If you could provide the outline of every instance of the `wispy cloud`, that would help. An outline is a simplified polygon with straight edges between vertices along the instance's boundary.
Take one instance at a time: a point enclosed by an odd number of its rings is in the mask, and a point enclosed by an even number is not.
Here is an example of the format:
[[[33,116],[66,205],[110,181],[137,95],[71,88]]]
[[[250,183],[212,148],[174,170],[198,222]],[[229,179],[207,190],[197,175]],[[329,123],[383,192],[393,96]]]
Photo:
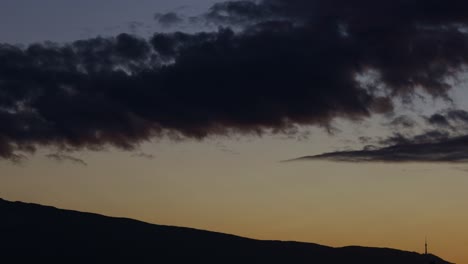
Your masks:
[[[47,158],[51,160],[53,160],[57,162],[70,162],[74,164],[82,166],[86,166],[88,165],[84,160],[74,157],[73,156],[59,153],[52,153],[54,154],[50,154],[46,155]]]
[[[368,144],[373,140],[366,138],[367,146],[360,150],[339,151],[304,157],[292,160],[326,160],[340,162],[444,162],[451,163],[468,162],[468,111],[453,109],[434,114],[428,117],[423,117],[427,122],[428,126],[425,132],[414,135],[410,135],[396,132],[390,137],[378,140],[378,146]],[[407,123],[405,119],[398,118],[399,122]]]
[[[150,160],[154,159],[156,157],[152,154],[149,154],[141,152],[139,153],[132,154],[132,157],[138,158],[142,158]]]

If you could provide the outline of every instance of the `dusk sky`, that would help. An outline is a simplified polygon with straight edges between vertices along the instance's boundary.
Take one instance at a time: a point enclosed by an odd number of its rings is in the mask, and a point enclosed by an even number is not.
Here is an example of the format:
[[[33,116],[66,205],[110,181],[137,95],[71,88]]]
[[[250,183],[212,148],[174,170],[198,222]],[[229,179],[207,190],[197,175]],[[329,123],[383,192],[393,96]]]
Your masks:
[[[468,3],[460,0],[405,1],[287,0],[241,1],[224,2],[209,0],[72,1],[68,0],[0,0],[0,198],[45,204],[63,208],[131,218],[158,224],[190,227],[262,239],[304,241],[339,247],[350,245],[395,248],[423,253],[425,236],[429,241],[429,251],[455,263],[468,263],[468,191],[468,75]]]

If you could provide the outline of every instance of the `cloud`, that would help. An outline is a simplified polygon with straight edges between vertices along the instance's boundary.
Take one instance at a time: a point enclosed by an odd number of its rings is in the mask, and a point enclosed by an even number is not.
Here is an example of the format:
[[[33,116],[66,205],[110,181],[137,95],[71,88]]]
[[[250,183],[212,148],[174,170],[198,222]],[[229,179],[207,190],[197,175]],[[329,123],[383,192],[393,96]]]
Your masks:
[[[398,116],[389,122],[388,125],[394,128],[399,129],[411,129],[418,126],[417,122],[410,117],[405,115],[401,115],[399,116]]]
[[[468,112],[464,110],[456,109],[448,109],[450,110],[443,111],[439,113],[436,113],[426,118],[427,123],[439,129],[444,129],[449,130],[453,133],[456,133],[468,130]]]
[[[430,126],[423,132],[415,135],[411,135],[407,133],[395,132],[389,137],[377,140],[366,138],[360,142],[367,144],[371,142],[377,143],[377,146],[373,145],[366,145],[362,150],[339,151],[304,157],[290,161],[305,160],[326,160],[340,162],[450,162],[468,162],[468,120],[466,118],[468,114],[465,110],[451,109],[437,113],[427,117],[423,117]],[[404,118],[400,117],[389,123],[390,126],[395,126],[395,121],[401,129],[405,129],[406,125],[400,126],[400,123],[406,123],[406,115]]]
[[[70,162],[77,165],[85,166],[89,165],[83,160],[69,155],[57,153],[53,153],[55,154],[50,154],[46,155],[47,158],[58,162]]]
[[[393,162],[397,163],[404,162],[445,162],[449,163],[464,162],[468,161],[468,136],[463,136],[434,142],[422,143],[414,143],[398,144],[386,147],[378,148],[367,148],[357,151],[348,151],[327,153],[319,155],[300,158],[293,161],[306,160],[324,160],[340,162]]]
[[[214,5],[206,14],[214,12],[233,23],[242,22],[242,31],[224,27],[215,32],[185,33],[156,33],[149,40],[126,34],[108,38],[92,38],[65,44],[46,43],[20,47],[0,43],[0,158],[11,158],[18,153],[32,153],[39,147],[53,147],[64,150],[101,149],[111,146],[134,151],[141,143],[160,137],[201,139],[215,135],[285,133],[303,125],[318,125],[326,128],[337,117],[355,120],[368,117],[375,113],[386,113],[394,111],[392,101],[401,98],[412,98],[416,90],[421,90],[433,96],[447,98],[447,92],[451,87],[449,79],[465,68],[468,61],[468,35],[465,30],[468,23],[468,1],[380,1],[360,0],[352,2],[343,0],[266,0],[254,2],[241,1]],[[375,83],[367,83],[358,78],[373,73]],[[178,19],[166,17],[170,24]]]
[[[220,151],[227,154],[234,155],[239,155],[241,154],[237,151],[220,142],[216,143],[216,148]]]
[[[183,22],[184,21],[182,17],[176,13],[172,12],[168,12],[170,13],[163,13],[165,14],[160,13],[156,13],[154,16],[154,19],[160,24],[165,27],[170,27],[178,24]]]
[[[147,27],[143,22],[137,21],[131,21],[127,23],[127,25],[129,29],[133,34],[137,32],[143,28]]]
[[[447,114],[447,118],[451,120],[459,123],[468,124],[468,112],[464,110],[460,110],[454,109],[456,110],[451,110],[446,113]]]
[[[209,11],[204,14],[203,17],[208,23],[220,24],[225,25],[249,25],[263,21],[267,20],[268,18],[272,18],[274,14],[272,9],[271,11],[266,5],[258,4],[252,1],[229,1],[225,2],[217,3],[211,7]]]
[[[427,120],[429,124],[442,127],[448,127],[450,126],[449,122],[446,118],[446,117],[440,114],[435,114],[430,117],[429,116],[428,120]]]
[[[147,159],[151,160],[155,158],[155,156],[154,155],[141,152],[139,153],[133,154],[132,157],[141,158]]]

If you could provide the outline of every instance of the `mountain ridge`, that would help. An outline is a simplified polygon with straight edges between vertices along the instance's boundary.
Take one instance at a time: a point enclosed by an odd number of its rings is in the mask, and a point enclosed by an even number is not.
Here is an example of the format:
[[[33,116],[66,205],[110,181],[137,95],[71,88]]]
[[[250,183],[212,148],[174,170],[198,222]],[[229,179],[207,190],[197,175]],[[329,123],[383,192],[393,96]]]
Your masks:
[[[387,248],[377,248],[354,246],[336,248],[310,243],[291,241],[280,241],[258,240],[234,235],[183,227],[158,225],[128,218],[111,217],[99,214],[59,209],[55,207],[23,202],[10,202],[0,198],[0,248],[4,252],[2,256],[15,257],[16,263],[29,263],[34,260],[41,259],[51,261],[67,259],[67,263],[99,263],[103,261],[115,263],[153,263],[159,260],[169,260],[173,263],[199,262],[210,263],[312,263],[316,262],[333,264],[353,261],[350,263],[390,263],[427,264],[431,263],[444,264],[449,263],[436,256]]]

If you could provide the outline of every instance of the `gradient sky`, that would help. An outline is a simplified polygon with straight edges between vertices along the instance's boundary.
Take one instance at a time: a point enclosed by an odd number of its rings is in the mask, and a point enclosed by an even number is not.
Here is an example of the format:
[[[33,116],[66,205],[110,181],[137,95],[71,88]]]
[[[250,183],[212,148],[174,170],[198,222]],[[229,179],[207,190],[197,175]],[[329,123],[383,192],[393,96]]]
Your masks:
[[[424,237],[428,236],[430,252],[457,263],[467,263],[468,224],[468,166],[464,163],[340,163],[320,160],[311,162],[279,163],[284,160],[346,149],[358,149],[363,146],[358,139],[363,136],[384,138],[392,134],[385,125],[391,118],[383,113],[367,119],[333,121],[332,133],[319,126],[301,127],[301,132],[292,136],[282,135],[252,136],[238,135],[234,137],[214,135],[200,141],[193,139],[178,141],[163,138],[144,143],[139,150],[129,152],[113,148],[102,151],[79,151],[71,155],[86,162],[86,166],[69,160],[57,161],[45,157],[55,149],[42,148],[19,165],[7,160],[0,160],[0,198],[38,203],[64,208],[132,218],[159,224],[191,227],[262,239],[296,240],[335,246],[355,245],[396,248],[411,251],[424,252]],[[119,1],[23,0],[0,0],[0,42],[16,44],[47,41],[64,42],[100,35],[110,36],[123,32],[133,33],[129,23],[137,21],[144,23],[135,33],[145,35],[154,30],[168,31],[153,20],[154,14],[175,11],[187,14],[200,14],[216,1],[162,0]],[[430,115],[447,108],[468,109],[468,101],[463,76],[450,93],[453,102],[426,97],[411,105],[397,104],[396,116],[401,114]]]
[[[62,1],[56,0],[47,0],[39,2],[28,0],[1,0],[0,21],[0,41],[11,43],[26,43],[48,41],[69,41],[99,35],[108,35],[131,30],[127,24],[133,22],[142,22],[155,27],[153,17],[155,13],[160,13],[181,10],[188,13],[197,14],[206,10],[216,0],[200,0],[196,2],[185,0],[162,1],[140,0],[133,3],[123,0],[97,2],[90,0],[86,0],[78,2],[69,0]]]

